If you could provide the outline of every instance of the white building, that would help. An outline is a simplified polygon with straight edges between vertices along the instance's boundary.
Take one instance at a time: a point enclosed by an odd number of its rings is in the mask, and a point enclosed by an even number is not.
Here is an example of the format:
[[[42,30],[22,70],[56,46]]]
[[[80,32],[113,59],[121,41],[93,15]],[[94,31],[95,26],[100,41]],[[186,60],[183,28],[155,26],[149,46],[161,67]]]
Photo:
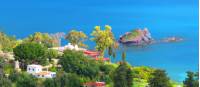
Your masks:
[[[42,67],[43,68],[41,65],[37,65],[33,64],[32,65],[28,65],[27,67],[27,71],[28,73],[33,75],[34,76],[38,78],[52,78],[56,77],[56,72],[44,71],[42,71]]]
[[[61,52],[62,52],[67,49],[72,50],[83,51],[87,50],[83,48],[79,48],[78,45],[75,45],[75,46],[70,43],[68,43],[68,44],[62,47],[54,47],[49,49],[52,49],[57,50]]]
[[[52,78],[56,77],[56,72],[45,71],[41,71],[41,72],[36,73],[34,76],[38,78]]]
[[[43,66],[39,65],[31,64],[33,65],[28,65],[27,68],[27,72],[31,74],[34,74],[42,71],[42,67]]]

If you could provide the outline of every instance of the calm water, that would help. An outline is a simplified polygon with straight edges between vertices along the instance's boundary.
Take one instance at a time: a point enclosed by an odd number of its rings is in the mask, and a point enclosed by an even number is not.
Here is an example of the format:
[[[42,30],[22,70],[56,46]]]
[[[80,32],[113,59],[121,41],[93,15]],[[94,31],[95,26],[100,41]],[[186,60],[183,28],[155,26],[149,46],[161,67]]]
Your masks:
[[[67,32],[74,28],[85,32],[89,35],[95,25],[102,25],[108,24],[112,26],[116,38],[128,31],[129,31],[135,28],[142,28],[147,27],[150,31],[155,39],[159,39],[164,38],[170,36],[177,36],[185,38],[184,42],[172,43],[155,44],[143,47],[131,47],[127,49],[127,60],[134,66],[140,66],[142,65],[165,69],[169,75],[173,80],[180,81],[184,80],[185,72],[189,70],[196,71],[198,70],[198,0],[169,0],[165,1],[161,0],[112,0],[101,0],[100,2],[92,0],[84,1],[75,0],[71,1],[68,0],[56,2],[52,1],[46,2],[48,1],[33,0],[35,1],[11,1],[0,1],[0,28],[5,32],[11,35],[15,35],[19,38],[23,38],[34,32],[47,32],[51,33],[60,32]],[[94,46],[94,43],[90,42],[86,42],[91,46]],[[118,60],[120,59],[120,55],[118,55]],[[120,51],[117,53],[120,54]]]

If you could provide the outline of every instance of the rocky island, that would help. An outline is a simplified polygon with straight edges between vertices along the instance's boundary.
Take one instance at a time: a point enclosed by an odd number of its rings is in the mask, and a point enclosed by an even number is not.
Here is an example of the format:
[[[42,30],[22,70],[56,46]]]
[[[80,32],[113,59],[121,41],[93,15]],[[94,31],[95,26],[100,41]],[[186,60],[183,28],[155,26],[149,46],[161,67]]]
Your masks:
[[[130,44],[133,45],[139,45],[148,44],[152,43],[153,39],[151,36],[151,34],[147,28],[142,29],[144,30],[140,29],[137,29],[133,30],[130,32],[126,32],[124,35],[120,36],[119,42],[123,44],[130,45]]]
[[[165,43],[178,42],[183,41],[183,38],[178,37],[176,36],[164,38],[160,40],[154,40],[151,36],[151,34],[147,28],[143,28],[145,29],[137,29],[133,30],[130,32],[126,32],[124,35],[120,36],[119,43],[121,43],[127,45],[145,45],[153,43]]]
[[[173,36],[173,37],[164,38],[162,41],[163,42],[178,42],[183,40],[183,38]]]

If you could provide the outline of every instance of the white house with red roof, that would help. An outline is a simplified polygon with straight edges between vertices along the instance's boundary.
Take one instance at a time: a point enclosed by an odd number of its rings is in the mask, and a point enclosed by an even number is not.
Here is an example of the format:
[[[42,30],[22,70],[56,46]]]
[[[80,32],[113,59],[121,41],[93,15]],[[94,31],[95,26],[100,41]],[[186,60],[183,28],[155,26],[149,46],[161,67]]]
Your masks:
[[[85,50],[84,53],[85,55],[89,56],[98,61],[98,60],[109,61],[109,58],[101,58],[103,59],[99,58],[99,52],[95,51]]]
[[[32,65],[28,65],[27,68],[27,72],[32,75],[38,78],[52,78],[56,77],[56,72],[46,71],[42,71],[42,67],[43,68],[41,65],[37,65],[33,64]]]

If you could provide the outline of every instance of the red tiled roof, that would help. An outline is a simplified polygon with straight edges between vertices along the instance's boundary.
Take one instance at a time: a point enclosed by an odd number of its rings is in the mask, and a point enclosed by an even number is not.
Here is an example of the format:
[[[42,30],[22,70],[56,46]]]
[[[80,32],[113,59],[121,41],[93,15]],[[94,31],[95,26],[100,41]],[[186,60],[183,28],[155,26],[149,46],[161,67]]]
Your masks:
[[[99,52],[87,50],[83,52],[85,53],[83,54],[85,54],[92,57],[96,60],[100,60],[102,58],[98,58],[99,54]],[[108,58],[103,58],[103,61],[107,61],[111,59]]]
[[[99,54],[99,52],[91,51],[88,50],[84,51],[84,54]]]
[[[35,74],[38,75],[49,75],[51,73],[47,71],[43,71]]]

